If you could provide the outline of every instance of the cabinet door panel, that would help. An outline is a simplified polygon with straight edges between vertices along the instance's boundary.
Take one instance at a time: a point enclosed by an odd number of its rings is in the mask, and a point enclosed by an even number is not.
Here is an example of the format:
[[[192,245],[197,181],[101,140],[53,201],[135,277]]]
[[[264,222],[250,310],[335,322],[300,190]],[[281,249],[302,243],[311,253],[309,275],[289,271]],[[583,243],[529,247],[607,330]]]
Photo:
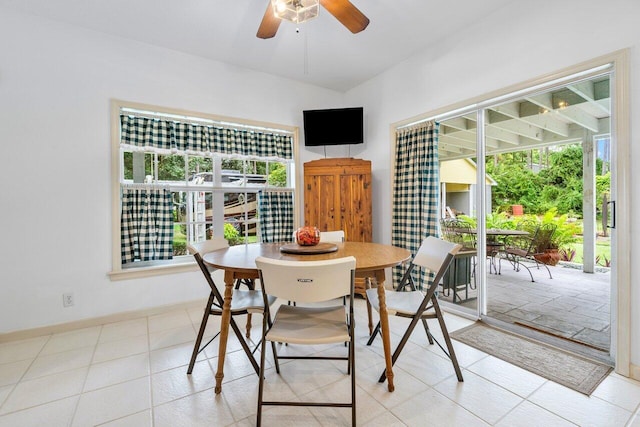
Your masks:
[[[372,232],[371,223],[372,211],[370,184],[370,175],[366,174],[356,174],[352,175],[340,175],[340,213],[342,225],[342,229],[345,230],[345,240],[350,241],[356,241],[369,242],[372,238]]]
[[[340,222],[340,216],[336,209],[337,204],[335,200],[339,197],[336,186],[336,177],[333,175],[314,175],[310,176],[305,176],[305,225],[316,226],[322,231],[337,230],[341,229]]]

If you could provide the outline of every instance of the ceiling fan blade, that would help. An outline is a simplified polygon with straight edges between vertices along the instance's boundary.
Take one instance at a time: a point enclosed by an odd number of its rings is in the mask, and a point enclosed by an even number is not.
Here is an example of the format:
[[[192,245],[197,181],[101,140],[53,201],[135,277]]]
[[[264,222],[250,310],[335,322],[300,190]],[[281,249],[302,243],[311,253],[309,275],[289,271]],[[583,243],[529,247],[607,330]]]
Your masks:
[[[365,15],[348,0],[320,0],[320,4],[339,21],[353,33],[357,33],[365,29],[368,25],[370,21]]]
[[[271,38],[275,36],[280,24],[281,20],[274,15],[270,0],[268,0],[268,5],[256,35],[259,38],[266,39]]]

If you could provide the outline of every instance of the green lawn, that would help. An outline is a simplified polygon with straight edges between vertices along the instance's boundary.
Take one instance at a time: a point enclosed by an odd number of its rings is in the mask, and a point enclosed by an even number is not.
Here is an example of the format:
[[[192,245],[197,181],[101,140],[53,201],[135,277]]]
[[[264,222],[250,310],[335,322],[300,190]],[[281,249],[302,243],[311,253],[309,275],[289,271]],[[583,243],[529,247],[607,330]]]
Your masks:
[[[606,260],[611,260],[611,253],[610,240],[607,238],[598,238],[596,245],[596,251],[597,263],[602,266],[606,266]],[[583,242],[581,237],[578,242],[568,245],[577,252],[572,262],[583,263],[583,248],[582,246]]]

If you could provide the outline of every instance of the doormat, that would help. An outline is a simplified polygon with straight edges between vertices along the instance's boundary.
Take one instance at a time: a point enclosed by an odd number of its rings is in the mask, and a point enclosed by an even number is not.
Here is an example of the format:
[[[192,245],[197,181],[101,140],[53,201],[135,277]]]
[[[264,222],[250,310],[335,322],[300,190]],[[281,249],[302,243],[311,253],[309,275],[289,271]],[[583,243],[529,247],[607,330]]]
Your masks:
[[[612,367],[559,349],[555,347],[506,331],[489,326],[481,322],[477,322],[469,326],[451,333],[451,338],[550,380],[589,396],[606,376],[612,371]]]

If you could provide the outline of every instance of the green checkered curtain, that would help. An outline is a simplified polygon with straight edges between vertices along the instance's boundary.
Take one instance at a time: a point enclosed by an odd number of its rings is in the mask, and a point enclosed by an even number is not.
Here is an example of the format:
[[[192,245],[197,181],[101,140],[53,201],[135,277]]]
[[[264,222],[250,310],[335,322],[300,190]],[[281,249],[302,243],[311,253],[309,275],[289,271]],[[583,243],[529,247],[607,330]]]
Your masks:
[[[233,156],[237,155],[266,158],[277,160],[293,160],[293,136],[251,130],[217,127],[213,126],[179,122],[163,119],[134,116],[122,114],[120,118],[121,122],[121,144],[131,146],[140,149],[149,149],[175,151],[203,154],[215,153]]]
[[[168,189],[150,188],[122,188],[121,236],[121,261],[123,265],[136,261],[161,260],[173,259],[173,206],[171,194]]]
[[[289,242],[293,241],[294,224],[293,193],[289,192],[260,192],[258,195],[258,214],[260,221],[262,243],[282,242]]]
[[[401,129],[396,132],[396,149],[395,153],[393,199],[392,228],[392,245],[408,249],[414,257],[425,237],[438,235],[439,174],[438,141],[439,124],[431,121],[408,128]],[[426,273],[417,268],[412,271],[414,283],[422,289]],[[405,269],[402,265],[393,269],[394,286],[398,286]]]

